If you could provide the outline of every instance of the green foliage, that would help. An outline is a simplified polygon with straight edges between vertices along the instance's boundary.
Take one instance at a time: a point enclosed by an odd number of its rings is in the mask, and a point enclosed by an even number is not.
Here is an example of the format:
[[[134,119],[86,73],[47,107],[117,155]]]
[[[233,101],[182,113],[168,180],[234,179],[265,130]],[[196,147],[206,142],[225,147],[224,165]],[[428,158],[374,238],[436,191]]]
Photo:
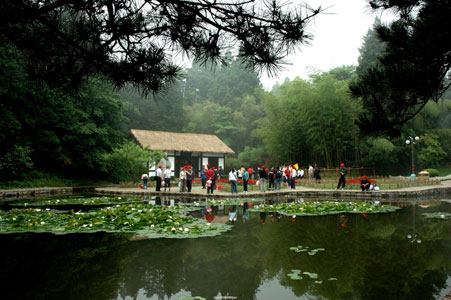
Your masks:
[[[105,162],[105,166],[103,171],[108,173],[111,179],[116,182],[125,181],[139,181],[142,173],[148,173],[148,168],[147,164],[151,159],[155,165],[155,160],[159,160],[163,155],[161,151],[152,154],[148,149],[140,147],[133,142],[125,142],[125,143],[113,149],[112,153],[104,154],[103,158]]]
[[[312,37],[304,30],[312,18],[322,12],[321,7],[314,9],[300,7],[275,1],[268,6],[246,2],[224,3],[220,2],[164,1],[130,1],[114,0],[106,2],[68,2],[64,1],[48,2],[21,0],[6,0],[0,2],[0,39],[10,42],[28,54],[29,60],[28,72],[36,78],[56,87],[62,87],[69,91],[78,88],[85,78],[100,76],[107,79],[117,87],[122,87],[127,83],[141,87],[145,93],[158,92],[180,76],[181,70],[172,60],[172,55],[168,49],[173,49],[202,64],[210,62],[227,63],[228,59],[225,51],[232,48],[240,48],[239,56],[248,68],[258,68],[273,72],[283,63],[283,59],[298,45],[302,45]]]
[[[446,152],[441,147],[438,136],[434,134],[426,134],[420,137],[418,150],[417,151],[419,164],[421,168],[430,167],[437,167],[442,160],[447,156]]]
[[[440,175],[440,174],[439,170],[430,168],[426,169],[426,171],[430,173],[430,177],[436,177]]]
[[[0,150],[0,178],[7,181],[12,180],[21,180],[29,176],[29,172],[34,170],[57,174],[74,178],[81,177],[99,178],[103,154],[109,151],[124,138],[126,120],[122,114],[122,104],[119,98],[112,91],[111,87],[98,80],[91,80],[82,86],[77,94],[68,94],[31,80],[26,74],[26,65],[20,52],[10,45],[4,44],[0,49],[0,95],[2,99],[0,114],[0,142],[3,146]]]
[[[399,136],[403,125],[417,115],[430,100],[438,101],[441,96],[449,87],[449,79],[447,75],[450,69],[451,61],[449,54],[451,45],[442,42],[450,39],[450,32],[447,28],[451,27],[449,16],[451,12],[451,6],[449,0],[405,1],[394,1],[382,0],[380,1],[370,1],[373,8],[395,9],[398,19],[388,25],[384,25],[377,22],[374,27],[376,34],[372,32],[368,34],[361,52],[359,75],[357,80],[351,86],[352,94],[362,100],[364,104],[364,110],[359,119],[359,124],[362,132],[366,134],[377,133],[388,134],[392,136]],[[367,55],[375,51],[380,54]],[[370,44],[369,39],[374,40]]]
[[[21,178],[21,173],[29,173],[33,167],[33,163],[30,156],[31,151],[30,147],[23,146],[19,145],[13,145],[13,149],[9,152],[5,153],[5,155],[1,158],[0,163],[0,173],[5,174],[10,174],[12,178]]]
[[[313,75],[311,81],[305,81],[297,78],[291,82],[285,82],[279,89],[280,97],[275,97],[267,94],[265,101],[265,110],[267,114],[267,119],[261,121],[258,132],[270,153],[278,162],[289,163],[295,162],[306,164],[316,161],[329,167],[336,165],[340,162],[351,158],[356,145],[357,128],[354,124],[361,105],[349,98],[347,81],[338,79],[333,75],[334,69],[328,73]],[[343,73],[343,68],[336,73]]]
[[[192,238],[204,236],[214,236],[231,229],[231,226],[223,224],[211,224],[190,216],[186,216],[187,209],[178,207],[156,206],[145,204],[119,204],[112,207],[94,209],[87,212],[72,212],[68,214],[57,210],[34,208],[13,209],[8,211],[0,211],[0,233],[25,232],[47,232],[58,234],[79,233],[77,232],[92,233],[101,231],[108,232],[127,232],[150,238]]]
[[[249,209],[250,211],[263,212],[278,212],[278,213],[290,216],[303,216],[322,215],[348,213],[380,213],[393,212],[399,209],[398,207],[380,204],[374,204],[367,202],[340,202],[324,201],[320,202],[316,201],[307,201],[309,202],[299,201],[301,202],[278,203],[267,205],[269,204],[264,204],[256,205]]]
[[[361,159],[362,165],[367,166],[376,166],[379,173],[389,170],[393,170],[393,166],[398,163],[398,158],[397,153],[400,151],[401,147],[396,147],[391,140],[381,137],[374,138],[370,137],[363,140],[361,144]]]

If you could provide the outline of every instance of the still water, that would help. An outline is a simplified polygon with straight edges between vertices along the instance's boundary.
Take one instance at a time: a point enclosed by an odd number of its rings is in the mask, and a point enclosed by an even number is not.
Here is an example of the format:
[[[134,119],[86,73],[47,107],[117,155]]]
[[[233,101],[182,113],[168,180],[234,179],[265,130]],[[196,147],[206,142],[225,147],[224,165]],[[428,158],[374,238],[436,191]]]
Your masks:
[[[179,240],[163,239],[131,241],[128,234],[73,234],[62,236],[50,234],[0,234],[0,293],[2,299],[78,299],[88,300],[201,299],[194,296],[211,299],[275,300],[312,299],[440,299],[451,290],[451,219],[425,219],[422,212],[451,212],[451,200],[435,200],[424,204],[405,204],[398,212],[383,214],[350,214],[292,218],[269,214],[251,213],[249,220],[243,222],[240,207],[238,220],[231,231],[215,237]],[[324,248],[314,255],[289,249],[298,245],[312,249]],[[228,208],[215,210],[216,221],[226,221]],[[294,269],[301,270],[302,280],[293,280],[289,275]],[[316,273],[318,278],[311,278],[302,272]]]

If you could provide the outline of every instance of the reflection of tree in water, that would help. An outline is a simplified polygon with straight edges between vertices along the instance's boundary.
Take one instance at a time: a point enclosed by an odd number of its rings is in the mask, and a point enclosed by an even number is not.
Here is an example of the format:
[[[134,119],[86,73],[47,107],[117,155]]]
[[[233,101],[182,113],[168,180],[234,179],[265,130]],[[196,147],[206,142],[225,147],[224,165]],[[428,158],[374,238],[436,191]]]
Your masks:
[[[345,222],[339,214],[319,217],[298,217],[294,223],[287,218],[264,229],[268,232],[259,239],[262,249],[267,249],[265,266],[269,276],[279,276],[281,284],[292,288],[297,297],[308,293],[332,299],[433,299],[436,292],[445,287],[446,278],[451,266],[446,254],[451,252],[449,240],[450,225],[432,224],[434,228],[425,228],[428,222],[417,220],[417,232],[422,236],[423,244],[412,244],[407,238],[407,233],[412,230],[411,223],[402,220],[410,220],[404,209],[401,214],[369,214],[365,217],[361,214],[347,214]],[[324,283],[319,285],[310,280],[293,281],[286,276],[293,269],[318,273]],[[312,248],[323,247],[326,251],[313,256],[302,253],[289,252],[288,248],[297,245],[308,246]],[[338,277],[338,281],[328,282],[327,278]],[[407,214],[411,212],[407,208]]]
[[[260,214],[251,214],[249,222],[236,222],[233,230],[218,237],[181,240],[158,239],[129,242],[128,236],[105,234],[78,234],[63,236],[42,234],[0,235],[2,299],[114,299],[118,296],[136,298],[140,290],[149,298],[156,294],[161,299],[167,299],[183,290],[194,296],[199,295],[211,299],[218,294],[236,296],[240,299],[255,299],[259,287],[267,280],[277,278],[281,285],[290,288],[296,296],[308,294],[315,298],[342,299],[432,299],[435,292],[443,287],[451,268],[451,260],[447,260],[451,251],[451,225],[448,221],[421,218],[421,212],[432,212],[440,208],[423,209],[416,212],[416,232],[421,238],[422,244],[411,243],[407,236],[412,230],[412,208],[406,208],[398,212],[387,214],[369,214],[365,217],[361,214],[332,215],[316,217],[297,217],[293,223],[291,217],[276,218],[266,217],[267,222],[261,224]],[[324,283],[316,285],[312,279],[292,280],[286,275],[293,269],[317,273]],[[299,245],[327,249],[313,256],[293,252],[288,248]],[[19,289],[14,288],[19,281],[27,288]],[[326,281],[330,277],[338,278],[338,281]]]
[[[236,229],[233,234],[227,233],[221,236],[210,238],[179,240],[152,240],[135,242],[132,252],[137,253],[134,262],[127,266],[124,272],[124,284],[120,291],[121,297],[130,296],[135,297],[140,289],[144,289],[147,296],[158,295],[159,299],[166,299],[183,290],[189,291],[193,296],[199,295],[210,299],[219,294],[236,296],[240,299],[253,299],[257,289],[262,279],[264,259],[260,254],[261,250],[253,236],[255,232],[247,224],[236,223]]]
[[[0,235],[0,275],[3,299],[110,299],[115,298],[121,271],[123,265],[128,263],[128,257],[124,256],[121,250],[128,241],[128,236],[116,234],[100,234],[74,234],[62,236],[58,236],[51,234],[38,234]]]

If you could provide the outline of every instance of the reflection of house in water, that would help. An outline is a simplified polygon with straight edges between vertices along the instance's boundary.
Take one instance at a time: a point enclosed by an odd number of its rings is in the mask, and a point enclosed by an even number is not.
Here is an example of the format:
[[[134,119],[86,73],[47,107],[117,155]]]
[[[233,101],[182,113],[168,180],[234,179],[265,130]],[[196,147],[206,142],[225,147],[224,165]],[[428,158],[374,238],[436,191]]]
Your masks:
[[[171,169],[173,176],[179,177],[180,168],[185,165],[189,165],[193,166],[193,171],[198,179],[200,175],[201,166],[209,164],[217,168],[220,166],[224,167],[225,159],[225,154],[232,154],[235,152],[225,144],[215,135],[184,133],[179,133],[155,131],[132,129],[131,132],[139,144],[143,147],[148,147],[150,151],[161,150],[167,153],[168,160],[171,162]],[[149,171],[151,176],[155,175],[156,165]]]

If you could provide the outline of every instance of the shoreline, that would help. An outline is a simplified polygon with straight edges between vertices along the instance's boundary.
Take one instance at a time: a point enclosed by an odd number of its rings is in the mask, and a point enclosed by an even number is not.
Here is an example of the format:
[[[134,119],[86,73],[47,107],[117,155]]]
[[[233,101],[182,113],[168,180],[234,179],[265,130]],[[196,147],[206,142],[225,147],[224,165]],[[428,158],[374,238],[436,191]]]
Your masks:
[[[138,188],[123,188],[114,186],[108,187],[86,187],[82,188],[70,187],[53,187],[0,190],[0,201],[5,201],[31,197],[41,197],[59,195],[71,195],[75,193],[92,192],[101,195],[147,196],[170,196],[224,198],[238,198],[259,197],[263,198],[268,197],[285,197],[289,196],[302,197],[323,197],[340,199],[341,198],[366,199],[386,199],[393,200],[397,198],[405,200],[405,199],[423,197],[445,197],[451,194],[451,180],[441,181],[441,185],[416,187],[412,187],[395,190],[384,190],[363,192],[359,190],[337,190],[309,188],[300,186],[293,190],[285,188],[279,191],[271,191],[261,192],[259,191],[241,192],[237,194],[233,194],[219,190],[215,190],[214,194],[207,194],[206,190],[198,186],[193,187],[192,192],[180,192],[178,187],[173,187],[171,192],[165,191],[156,192],[154,186],[146,190]]]

